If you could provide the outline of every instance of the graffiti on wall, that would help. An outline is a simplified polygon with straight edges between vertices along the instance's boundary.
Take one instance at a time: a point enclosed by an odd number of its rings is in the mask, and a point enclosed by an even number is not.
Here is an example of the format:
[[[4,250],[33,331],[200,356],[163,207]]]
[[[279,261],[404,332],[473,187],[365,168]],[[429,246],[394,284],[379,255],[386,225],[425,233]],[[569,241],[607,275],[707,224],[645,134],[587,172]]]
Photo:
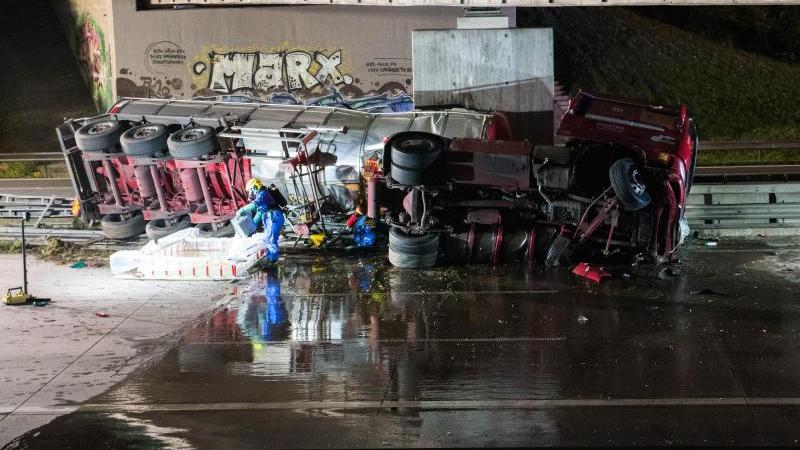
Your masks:
[[[194,62],[192,72],[195,77],[204,77],[206,89],[223,94],[246,93],[258,96],[273,91],[310,91],[330,83],[336,86],[353,85],[354,78],[343,70],[342,51],[309,51],[295,50],[272,52],[210,52],[207,56]]]
[[[78,49],[79,59],[87,76],[93,100],[98,111],[105,111],[113,103],[111,80],[111,70],[110,53],[103,30],[87,12],[79,17],[77,26],[78,30]]]
[[[344,49],[302,49],[288,45],[267,49],[258,47],[236,48],[207,46],[194,58],[187,57],[188,52],[175,42],[163,40],[150,43],[144,50],[142,64],[132,61],[127,63],[123,61],[116,79],[117,95],[125,97],[188,98],[199,96],[210,97],[218,95],[247,95],[274,102],[277,97],[299,101],[330,94],[333,86],[344,96],[351,98],[372,94],[396,94],[408,92],[411,86],[410,58],[376,58],[357,68],[346,58]],[[360,79],[353,71],[357,69],[366,79]]]

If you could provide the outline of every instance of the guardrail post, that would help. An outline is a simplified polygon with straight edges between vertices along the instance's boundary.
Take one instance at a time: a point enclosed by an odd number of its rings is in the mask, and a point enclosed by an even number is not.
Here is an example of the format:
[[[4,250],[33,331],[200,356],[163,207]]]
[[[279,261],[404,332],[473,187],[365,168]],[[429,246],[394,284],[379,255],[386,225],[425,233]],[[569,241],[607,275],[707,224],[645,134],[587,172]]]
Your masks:
[[[47,204],[37,219],[35,223],[33,228],[38,228],[38,227],[42,220],[47,214],[51,207],[55,199],[55,195],[52,195],[49,200]]]

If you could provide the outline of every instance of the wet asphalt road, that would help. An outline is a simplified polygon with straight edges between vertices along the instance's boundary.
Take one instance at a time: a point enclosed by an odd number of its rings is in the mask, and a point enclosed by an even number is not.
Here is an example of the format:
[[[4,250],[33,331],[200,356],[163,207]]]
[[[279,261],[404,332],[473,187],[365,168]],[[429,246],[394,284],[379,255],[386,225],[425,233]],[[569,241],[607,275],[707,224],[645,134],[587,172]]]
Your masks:
[[[510,266],[443,268],[422,272],[392,269],[381,256],[341,257],[289,256],[278,270],[237,285],[238,296],[208,319],[193,322],[174,346],[109,391],[79,409],[17,439],[9,448],[235,448],[604,445],[732,444],[797,444],[800,439],[800,279],[800,242],[768,246],[764,242],[724,243],[717,247],[687,246],[677,279],[660,279],[649,269],[614,268],[615,277],[599,286],[563,271]]]

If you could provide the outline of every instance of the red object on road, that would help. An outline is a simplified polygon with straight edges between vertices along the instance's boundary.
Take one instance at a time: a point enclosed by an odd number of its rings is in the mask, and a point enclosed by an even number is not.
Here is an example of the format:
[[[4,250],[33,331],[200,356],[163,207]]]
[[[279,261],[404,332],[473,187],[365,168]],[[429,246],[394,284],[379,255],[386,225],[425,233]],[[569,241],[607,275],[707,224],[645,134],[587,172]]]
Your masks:
[[[611,273],[606,270],[601,266],[592,265],[586,262],[582,262],[573,267],[572,273],[581,277],[589,279],[597,283],[601,282],[602,278],[611,276]]]
[[[96,316],[101,317],[109,317],[108,313],[107,313],[103,311],[97,311],[95,314]]]
[[[346,227],[349,228],[353,228],[358,220],[359,216],[358,214],[352,214],[348,219],[346,222]]]

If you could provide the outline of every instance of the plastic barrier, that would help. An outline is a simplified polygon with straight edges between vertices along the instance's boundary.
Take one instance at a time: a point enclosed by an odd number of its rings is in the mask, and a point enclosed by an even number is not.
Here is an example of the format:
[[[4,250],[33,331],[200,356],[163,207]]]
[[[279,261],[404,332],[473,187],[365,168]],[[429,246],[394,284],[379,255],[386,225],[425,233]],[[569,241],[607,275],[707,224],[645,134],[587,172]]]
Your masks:
[[[237,237],[231,238],[209,238],[199,237],[199,231],[194,228],[178,231],[172,235],[159,239],[158,243],[151,241],[139,251],[118,251],[110,256],[110,267],[113,274],[118,277],[144,279],[174,280],[227,280],[248,277],[247,271],[265,254],[264,233],[258,233],[246,238]]]

